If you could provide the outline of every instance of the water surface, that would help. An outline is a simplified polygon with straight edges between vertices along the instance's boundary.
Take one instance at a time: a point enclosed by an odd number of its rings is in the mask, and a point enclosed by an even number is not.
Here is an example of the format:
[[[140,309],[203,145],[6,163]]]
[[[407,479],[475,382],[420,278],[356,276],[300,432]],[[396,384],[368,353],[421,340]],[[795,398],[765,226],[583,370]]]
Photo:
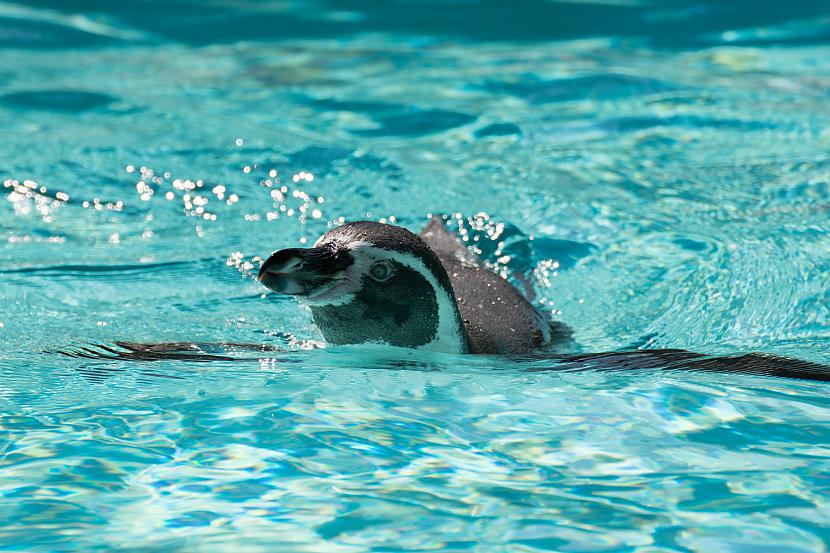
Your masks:
[[[750,3],[546,2],[351,2],[136,2],[118,8],[102,2],[1,4],[0,14],[0,443],[0,548],[23,550],[351,551],[824,551],[830,543],[830,403],[827,384],[755,377],[636,371],[621,373],[531,372],[539,365],[489,357],[429,356],[364,347],[322,348],[309,314],[289,299],[266,294],[251,275],[271,250],[306,244],[342,220],[387,220],[417,231],[436,212],[498,272],[532,278],[540,304],[571,326],[582,349],[683,348],[717,355],[764,351],[830,364],[830,236],[830,23],[827,2]],[[49,352],[120,340],[266,343],[286,353],[246,354],[248,361],[131,363],[73,359]]]

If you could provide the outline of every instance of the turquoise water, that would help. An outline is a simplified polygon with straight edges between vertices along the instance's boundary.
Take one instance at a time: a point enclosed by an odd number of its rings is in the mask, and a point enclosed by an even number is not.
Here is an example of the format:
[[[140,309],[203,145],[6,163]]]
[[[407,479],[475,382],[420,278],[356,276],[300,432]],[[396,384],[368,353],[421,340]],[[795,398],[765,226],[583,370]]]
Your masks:
[[[680,348],[720,355],[760,350],[830,364],[830,23],[828,2],[720,3],[438,1],[134,2],[121,7],[92,1],[0,3],[0,478],[0,549],[43,551],[560,551],[825,551],[830,545],[830,391],[827,384],[758,377],[650,371],[561,373],[528,371],[541,364],[486,357],[429,356],[375,347],[322,348],[309,314],[290,299],[267,294],[252,275],[271,250],[308,243],[339,221],[369,218],[420,229],[430,213],[442,213],[495,270],[532,278],[540,303],[572,327],[583,351],[606,351],[625,347]],[[266,343],[286,352],[236,352],[243,362],[139,362],[72,359],[51,352],[120,340]]]

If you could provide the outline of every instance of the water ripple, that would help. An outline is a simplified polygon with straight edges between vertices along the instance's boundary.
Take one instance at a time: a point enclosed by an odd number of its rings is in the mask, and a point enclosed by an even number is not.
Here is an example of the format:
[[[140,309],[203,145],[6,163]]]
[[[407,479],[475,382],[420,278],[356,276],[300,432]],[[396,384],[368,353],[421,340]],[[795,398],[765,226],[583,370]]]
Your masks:
[[[334,9],[325,2],[195,2],[90,5],[40,0],[29,7],[0,3],[0,191],[0,547],[34,550],[425,551],[631,551],[827,550],[830,531],[830,409],[826,384],[746,375],[652,370],[552,370],[549,360],[417,355],[380,348],[324,348],[309,312],[263,289],[251,276],[275,249],[312,244],[321,233],[346,220],[371,219],[418,229],[438,213],[486,267],[504,275],[570,328],[584,350],[683,348],[709,355],[736,355],[756,350],[830,365],[829,232],[830,59],[824,6],[808,2],[660,7],[638,1],[600,5],[529,0],[505,7],[495,0],[445,4],[354,2]]]

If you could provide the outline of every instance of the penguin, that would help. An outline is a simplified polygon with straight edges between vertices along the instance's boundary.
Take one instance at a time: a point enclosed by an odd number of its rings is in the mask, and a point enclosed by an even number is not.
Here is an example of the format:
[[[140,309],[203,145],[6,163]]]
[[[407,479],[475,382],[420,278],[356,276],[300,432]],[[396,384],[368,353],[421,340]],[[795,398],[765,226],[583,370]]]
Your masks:
[[[261,266],[257,279],[271,291],[294,296],[310,307],[314,321],[329,344],[375,343],[457,354],[497,354],[552,361],[553,365],[532,370],[588,370],[660,369],[749,374],[826,381],[830,381],[830,367],[801,360],[760,353],[716,357],[678,349],[619,351],[600,353],[573,353],[572,333],[567,325],[551,320],[507,280],[483,267],[479,259],[449,232],[441,218],[435,216],[418,235],[397,226],[368,221],[352,222],[333,229],[319,238],[312,248],[293,248],[276,251]]]
[[[599,353],[581,353],[576,349],[569,326],[552,320],[508,281],[482,266],[482,261],[449,232],[441,218],[435,216],[418,235],[398,226],[366,221],[348,223],[328,231],[310,248],[292,248],[275,251],[262,265],[256,279],[272,291],[293,296],[309,306],[314,321],[329,344],[357,344],[370,343],[456,354],[491,354],[536,361],[528,371],[612,371],[640,369],[748,374],[830,382],[830,366],[762,353],[714,356],[677,349],[645,350],[623,350]],[[111,345],[93,343],[56,351],[63,355],[84,360],[145,361],[247,361],[234,355],[243,352],[281,352],[276,346],[256,344],[177,342],[146,344],[119,341]]]
[[[419,235],[398,226],[369,221],[350,222],[327,232],[310,248],[291,248],[275,252],[262,264],[257,279],[271,291],[292,295],[310,307],[314,322],[327,342],[334,344],[376,343],[455,354],[523,354],[554,349],[570,342],[571,333],[566,325],[553,321],[530,302],[507,280],[481,266],[480,260],[449,232],[441,218],[435,216]]]

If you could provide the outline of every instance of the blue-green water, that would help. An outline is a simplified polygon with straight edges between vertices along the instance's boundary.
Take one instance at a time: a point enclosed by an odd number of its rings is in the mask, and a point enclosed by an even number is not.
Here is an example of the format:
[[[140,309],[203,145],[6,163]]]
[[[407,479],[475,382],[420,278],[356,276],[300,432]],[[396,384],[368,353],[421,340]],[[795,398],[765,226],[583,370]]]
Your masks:
[[[660,2],[447,1],[127,2],[0,3],[0,531],[0,549],[44,551],[534,551],[825,551],[830,543],[830,386],[820,383],[758,377],[639,371],[610,373],[528,372],[538,365],[488,357],[423,356],[373,347],[321,348],[309,315],[290,300],[266,294],[250,274],[270,251],[311,241],[342,219],[384,219],[418,230],[430,212],[452,214],[454,226],[496,270],[532,277],[540,303],[570,325],[584,351],[605,351],[624,347],[683,348],[717,355],[761,350],[830,364],[830,3]],[[73,359],[47,352],[121,340],[267,343],[290,351],[242,362],[110,362]]]

